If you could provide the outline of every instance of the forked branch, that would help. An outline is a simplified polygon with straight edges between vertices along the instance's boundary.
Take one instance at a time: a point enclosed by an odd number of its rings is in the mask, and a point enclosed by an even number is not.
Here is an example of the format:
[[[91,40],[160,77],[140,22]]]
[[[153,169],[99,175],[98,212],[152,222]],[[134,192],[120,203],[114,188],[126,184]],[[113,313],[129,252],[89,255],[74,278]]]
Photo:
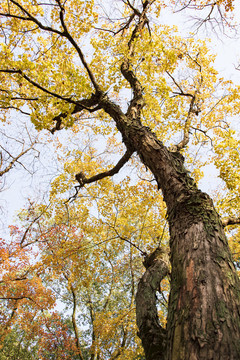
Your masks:
[[[138,16],[138,21],[131,34],[130,38],[128,42],[128,57],[125,57],[121,65],[121,71],[123,76],[127,80],[131,87],[133,91],[133,97],[127,111],[127,115],[134,119],[138,118],[142,109],[144,105],[143,94],[143,90],[141,84],[136,75],[131,69],[131,63],[130,59],[134,56],[134,44],[139,35],[144,28],[147,23],[148,25],[148,20],[146,14],[148,9],[152,2],[145,0],[143,3],[143,11],[140,13],[138,10],[137,14],[135,8],[133,14]]]
[[[91,113],[101,109],[101,99],[103,95],[101,92],[95,92],[97,93],[93,93],[89,99],[82,99],[78,101],[71,112],[71,115],[73,115],[82,111],[82,110],[86,110]],[[69,117],[69,113],[61,113],[52,119],[56,122],[53,128],[49,129],[49,131],[53,134],[57,131],[62,129],[62,122],[68,115]]]
[[[187,117],[185,121],[183,132],[183,139],[176,145],[172,146],[171,150],[177,152],[175,151],[179,151],[184,148],[188,144],[192,120],[194,115],[198,115],[201,111],[201,110],[197,101],[198,96],[203,80],[202,74],[200,77],[200,82],[193,94],[188,92],[185,92],[175,79],[173,75],[166,71],[167,74],[172,80],[178,89],[180,91],[174,92],[173,91],[174,96],[179,96],[190,97],[191,99],[189,106]],[[197,60],[190,58],[198,65],[200,74],[201,74],[202,70],[201,66],[197,61]]]
[[[23,16],[19,15],[11,14],[10,11],[7,13],[0,13],[0,16],[19,19],[19,20],[31,22],[37,25],[41,30],[60,35],[62,37],[64,37],[70,42],[77,52],[83,66],[87,72],[92,84],[96,91],[100,90],[100,86],[98,85],[94,76],[87,62],[81,49],[77,43],[68,30],[67,26],[64,20],[64,14],[65,10],[64,5],[61,4],[59,0],[55,0],[59,7],[59,16],[61,24],[63,31],[45,25],[28,11],[26,8],[17,1],[13,0],[9,1],[18,8],[23,14]]]
[[[2,176],[13,168],[14,165],[18,162],[19,158],[26,154],[26,153],[32,149],[35,144],[34,142],[30,147],[25,150],[22,151],[16,156],[15,157],[10,154],[9,154],[12,158],[11,162],[2,170],[0,172],[0,177]],[[1,145],[0,147],[2,147]]]

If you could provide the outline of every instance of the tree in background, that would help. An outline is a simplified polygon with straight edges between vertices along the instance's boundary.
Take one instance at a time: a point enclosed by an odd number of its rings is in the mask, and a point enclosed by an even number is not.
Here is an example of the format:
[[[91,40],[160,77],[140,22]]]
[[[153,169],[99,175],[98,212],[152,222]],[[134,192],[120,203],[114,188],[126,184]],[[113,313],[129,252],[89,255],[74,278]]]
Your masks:
[[[232,1],[168,1],[116,1],[112,4],[93,1],[51,1],[43,3],[11,0],[2,3],[0,7],[2,39],[1,66],[1,104],[3,120],[7,118],[9,110],[24,112],[39,131],[49,130],[63,171],[52,183],[49,195],[51,206],[38,205],[35,209],[36,213],[22,212],[21,217],[32,224],[32,239],[21,238],[20,245],[27,247],[33,241],[40,249],[40,262],[44,272],[43,279],[72,310],[72,330],[79,359],[127,359],[142,356],[137,343],[132,314],[133,300],[136,299],[136,320],[146,359],[240,359],[240,284],[223,227],[239,223],[239,136],[234,120],[239,111],[239,87],[220,77],[213,66],[214,56],[210,55],[205,42],[181,37],[174,28],[161,24],[161,15],[164,7],[171,4],[206,11],[203,22],[210,20],[218,13],[222,21],[229,21],[233,6]],[[217,204],[224,221],[217,213],[210,197],[196,186],[201,176],[201,167],[210,163],[214,164],[226,186],[224,196],[219,195]],[[167,285],[164,279],[170,275],[170,290],[167,310],[163,306],[159,312],[156,305],[156,292],[160,293],[160,299],[164,304]],[[84,337],[79,333],[76,315],[76,306],[82,309],[82,323],[88,323]],[[62,129],[71,139],[66,150],[56,134]],[[125,164],[130,176],[113,181],[109,178],[118,173]],[[142,275],[139,253],[144,257],[145,271]],[[233,240],[233,251],[239,253],[237,240]],[[165,233],[166,217],[169,229],[169,242]],[[236,229],[231,235],[235,239],[239,239]],[[165,205],[156,189],[161,189]],[[205,150],[212,149],[207,160]],[[167,321],[164,325],[164,311],[167,312]],[[137,291],[135,282],[141,276]],[[184,163],[192,170],[190,174],[186,169]]]

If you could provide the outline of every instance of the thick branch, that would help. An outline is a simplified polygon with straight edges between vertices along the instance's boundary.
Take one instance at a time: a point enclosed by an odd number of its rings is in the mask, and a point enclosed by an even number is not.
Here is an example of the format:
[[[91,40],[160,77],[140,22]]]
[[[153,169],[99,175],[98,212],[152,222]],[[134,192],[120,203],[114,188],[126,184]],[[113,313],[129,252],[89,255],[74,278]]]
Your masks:
[[[130,2],[129,0],[124,1],[124,0],[122,1],[127,5],[133,10],[134,14],[138,15],[136,16],[141,16],[141,14],[139,10],[135,8],[134,7]]]
[[[113,168],[109,170],[95,175],[89,178],[86,178],[84,174],[81,171],[80,173],[75,175],[76,180],[79,182],[81,188],[82,187],[85,185],[85,184],[95,182],[109,176],[112,176],[119,172],[119,171],[127,162],[130,158],[132,154],[132,151],[127,150],[125,154],[123,156]]]
[[[129,60],[125,58],[121,66],[121,71],[124,77],[128,82],[133,90],[134,98],[134,100],[142,97],[142,87],[139,81],[136,76],[132,70],[130,70],[130,65]]]
[[[80,189],[81,188],[86,184],[98,181],[106,177],[112,176],[119,172],[122,167],[126,164],[132,155],[133,153],[131,150],[127,150],[123,156],[113,168],[109,170],[95,175],[89,178],[86,178],[83,172],[81,172],[75,175],[75,179],[79,182],[79,186],[75,186],[76,191],[75,195],[71,197],[68,201],[72,199],[73,200],[75,199]]]
[[[84,110],[86,110],[92,113],[102,108],[100,104],[102,96],[102,92],[95,92],[97,93],[93,93],[89,99],[83,99],[78,101],[77,106],[76,104],[73,110],[72,109],[71,115],[73,115]],[[55,125],[50,131],[53,135],[55,131],[60,130],[61,130],[62,126],[62,120],[68,116],[70,114],[66,113],[60,113],[60,114],[56,116],[53,120],[57,123]]]
[[[143,3],[144,10],[140,13],[137,14],[139,18],[138,22],[134,28],[131,35],[130,39],[128,42],[129,54],[129,58],[125,57],[121,65],[121,71],[123,76],[127,80],[131,87],[133,91],[133,98],[128,108],[127,115],[134,119],[138,118],[141,110],[144,105],[143,94],[143,90],[141,85],[137,77],[131,69],[130,71],[130,59],[134,54],[134,41],[138,38],[139,34],[143,29],[148,22],[148,20],[146,16],[146,12],[149,4],[148,0]],[[136,14],[135,10],[133,14]]]
[[[141,338],[143,346],[145,352],[146,360],[162,359],[165,352],[166,342],[166,330],[160,325],[158,315],[156,304],[156,293],[159,289],[160,283],[166,276],[169,272],[168,261],[165,259],[167,255],[163,255],[162,249],[157,249],[149,256],[147,258],[145,262],[146,270],[138,285],[138,290],[136,296],[136,318],[139,331],[138,336]]]
[[[146,23],[147,25],[148,21],[146,14],[147,12],[148,7],[152,4],[148,1],[150,0],[145,0],[143,3],[143,10],[141,14],[140,11],[137,15],[139,16],[139,20],[137,24],[133,30],[129,41],[128,43],[129,51],[129,55],[130,57],[133,56],[134,46],[134,42],[137,38],[139,35],[139,34],[143,29]],[[134,13],[135,14],[136,14],[135,10]]]
[[[222,220],[222,225],[225,227],[231,225],[239,225],[240,223],[240,217],[230,217]]]

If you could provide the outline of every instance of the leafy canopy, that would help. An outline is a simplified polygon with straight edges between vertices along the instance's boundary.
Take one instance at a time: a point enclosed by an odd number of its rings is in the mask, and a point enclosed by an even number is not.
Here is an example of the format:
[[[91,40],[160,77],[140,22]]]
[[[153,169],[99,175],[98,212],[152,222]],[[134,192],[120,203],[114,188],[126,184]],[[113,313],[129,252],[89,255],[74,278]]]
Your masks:
[[[138,280],[143,272],[142,257],[160,245],[167,249],[168,245],[165,205],[150,174],[133,155],[124,170],[116,177],[100,177],[91,185],[80,186],[76,179],[89,179],[98,173],[110,172],[124,153],[124,148],[113,120],[102,108],[96,94],[104,94],[127,112],[133,96],[129,82],[122,74],[121,65],[126,58],[131,62],[131,69],[144,88],[144,104],[141,122],[152,129],[163,142],[173,150],[181,150],[196,182],[202,180],[204,165],[214,164],[221,180],[221,187],[214,195],[221,216],[239,217],[239,132],[235,123],[239,112],[239,87],[220,75],[214,67],[215,56],[210,53],[207,45],[209,40],[195,40],[194,33],[185,38],[180,35],[177,28],[160,24],[166,6],[187,7],[206,11],[206,19],[215,12],[224,19],[230,19],[234,4],[231,0],[214,1],[122,1],[106,2],[71,0],[66,1],[52,0],[43,2],[3,0],[0,5],[1,26],[0,77],[1,82],[0,97],[1,119],[3,123],[14,122],[14,114],[20,114],[27,123],[30,119],[40,133],[47,147],[50,143],[54,150],[49,156],[56,156],[58,169],[51,183],[46,202],[33,202],[19,213],[22,229],[12,226],[10,240],[1,240],[0,247],[2,274],[0,285],[2,319],[1,345],[6,351],[9,339],[25,339],[16,345],[26,359],[31,358],[28,351],[33,348],[39,359],[61,358],[100,359],[140,359],[142,352],[137,336],[134,299]],[[165,279],[159,292],[159,319],[165,325],[168,283]],[[239,258],[239,231],[230,227],[229,236],[236,262]],[[133,37],[133,33],[139,18],[146,8],[146,25]],[[65,310],[53,312],[56,304]],[[6,171],[0,176],[8,176]]]

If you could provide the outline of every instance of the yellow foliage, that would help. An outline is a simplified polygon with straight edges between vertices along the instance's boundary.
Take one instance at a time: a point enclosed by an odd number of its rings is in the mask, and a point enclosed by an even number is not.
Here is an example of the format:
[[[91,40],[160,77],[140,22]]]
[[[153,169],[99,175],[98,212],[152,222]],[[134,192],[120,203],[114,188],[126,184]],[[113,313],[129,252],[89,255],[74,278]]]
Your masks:
[[[161,10],[169,4],[165,1],[155,1],[149,9],[145,27],[139,31],[134,39],[131,54],[129,50],[137,20],[137,12],[125,1],[119,2],[111,21],[105,12],[112,12],[93,0],[74,0],[37,3],[29,0],[19,2],[5,0],[0,3],[0,12],[4,20],[0,25],[2,43],[0,50],[0,98],[1,120],[5,122],[14,110],[28,116],[38,131],[49,130],[53,136],[48,139],[58,160],[58,171],[51,183],[47,198],[50,205],[40,204],[31,209],[23,210],[19,217],[26,229],[31,224],[24,240],[24,246],[34,245],[38,251],[35,265],[30,269],[34,275],[31,281],[22,283],[22,290],[39,291],[35,301],[40,308],[53,306],[55,293],[72,317],[69,333],[77,322],[75,334],[85,352],[96,358],[127,360],[143,355],[137,334],[134,299],[138,281],[144,272],[143,255],[152,251],[160,245],[168,250],[169,237],[167,229],[165,203],[150,172],[144,167],[135,154],[120,172],[112,177],[105,177],[89,185],[81,186],[75,175],[82,173],[88,179],[113,168],[124,153],[124,147],[113,119],[101,106],[105,95],[125,114],[133,98],[131,86],[120,70],[124,58],[130,61],[130,70],[142,85],[145,104],[141,113],[142,124],[150,128],[164,144],[171,148],[179,144],[185,135],[189,134],[189,141],[181,151],[196,183],[202,179],[204,166],[213,162],[224,185],[216,198],[218,209],[221,215],[239,215],[240,153],[239,133],[234,122],[239,113],[239,87],[223,79],[214,68],[215,55],[211,54],[208,48],[209,38],[204,41],[196,40],[193,34],[186,38],[181,37],[176,27],[152,24],[151,19],[161,18]],[[209,6],[222,6],[225,10],[224,16],[232,11],[234,5],[232,0],[211,1],[205,0],[194,0],[190,3],[199,9]],[[164,279],[161,286],[159,317],[162,326],[166,325],[166,302],[169,285],[168,279]],[[239,232],[233,228],[229,232],[230,243],[237,262],[239,258]],[[6,248],[0,248],[3,270],[7,272],[11,262]],[[26,315],[29,303],[25,298],[19,311],[20,320]],[[63,129],[63,137],[56,138],[55,131]],[[94,97],[99,91],[103,95],[95,104]],[[170,1],[185,6],[189,1]],[[49,304],[44,299],[44,294],[48,294]],[[8,286],[12,279],[4,281]]]

